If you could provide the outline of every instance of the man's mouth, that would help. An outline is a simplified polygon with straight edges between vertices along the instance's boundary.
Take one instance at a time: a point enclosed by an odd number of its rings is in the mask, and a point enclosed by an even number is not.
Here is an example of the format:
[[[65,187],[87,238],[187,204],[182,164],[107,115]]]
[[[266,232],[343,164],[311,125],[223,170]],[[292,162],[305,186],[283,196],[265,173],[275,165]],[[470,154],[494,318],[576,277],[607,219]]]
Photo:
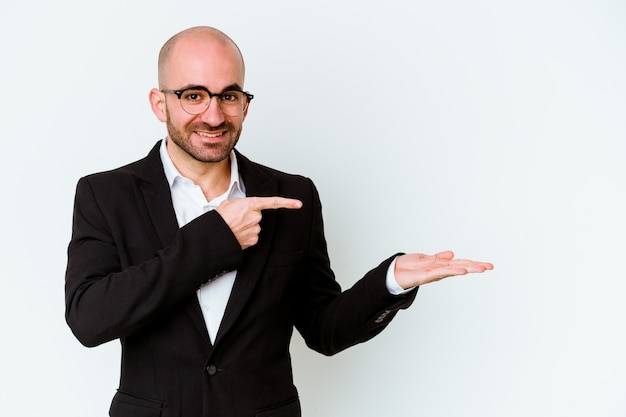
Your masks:
[[[200,136],[208,138],[216,138],[222,136],[225,132],[223,131],[211,133],[209,132],[196,131],[196,133]]]

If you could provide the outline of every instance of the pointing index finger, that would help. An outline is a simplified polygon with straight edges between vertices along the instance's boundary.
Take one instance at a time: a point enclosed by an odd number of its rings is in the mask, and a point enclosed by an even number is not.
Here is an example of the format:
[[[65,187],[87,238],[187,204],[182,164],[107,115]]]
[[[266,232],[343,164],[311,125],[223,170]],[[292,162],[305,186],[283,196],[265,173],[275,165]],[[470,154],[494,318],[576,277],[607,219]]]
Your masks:
[[[296,199],[274,196],[272,197],[256,197],[254,203],[256,210],[275,209],[285,208],[288,209],[298,209],[302,207],[302,202]]]

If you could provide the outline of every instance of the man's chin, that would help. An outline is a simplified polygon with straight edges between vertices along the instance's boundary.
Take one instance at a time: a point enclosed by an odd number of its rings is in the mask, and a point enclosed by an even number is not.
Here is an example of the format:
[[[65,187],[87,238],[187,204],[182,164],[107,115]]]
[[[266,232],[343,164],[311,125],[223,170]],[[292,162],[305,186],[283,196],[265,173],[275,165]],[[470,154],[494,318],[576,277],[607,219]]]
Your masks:
[[[206,163],[218,163],[223,161],[230,157],[230,153],[232,148],[229,147],[224,149],[213,149],[209,151],[205,150],[201,151],[195,150],[192,152],[188,152],[190,156],[198,161]]]
[[[238,141],[232,138],[238,139],[239,134],[233,135],[231,131],[220,140],[214,140],[215,138],[204,139],[199,135],[193,132],[188,134],[188,136],[183,136],[177,131],[170,126],[169,131],[169,138],[183,151],[190,157],[197,161],[204,163],[219,163],[229,158],[231,152]]]

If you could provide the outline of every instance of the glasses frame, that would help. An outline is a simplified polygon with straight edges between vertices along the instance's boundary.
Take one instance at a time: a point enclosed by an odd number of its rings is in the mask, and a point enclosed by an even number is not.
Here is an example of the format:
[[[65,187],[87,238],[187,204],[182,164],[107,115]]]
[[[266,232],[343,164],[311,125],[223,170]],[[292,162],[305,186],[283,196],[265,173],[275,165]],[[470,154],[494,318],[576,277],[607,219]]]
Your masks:
[[[179,100],[182,109],[187,113],[191,115],[196,115],[201,114],[209,108],[211,100],[214,96],[218,98],[218,105],[221,111],[223,112],[219,99],[224,93],[234,91],[239,92],[244,94],[247,99],[247,103],[242,109],[242,111],[245,111],[250,102],[254,97],[254,95],[246,91],[242,90],[238,88],[225,88],[222,92],[218,93],[213,93],[203,86],[193,86],[178,90],[168,89],[161,89],[160,91],[164,93],[168,93],[175,94]],[[206,92],[209,96],[209,100],[204,110],[198,113],[191,113],[183,106],[181,101],[183,93],[189,90],[201,90]]]

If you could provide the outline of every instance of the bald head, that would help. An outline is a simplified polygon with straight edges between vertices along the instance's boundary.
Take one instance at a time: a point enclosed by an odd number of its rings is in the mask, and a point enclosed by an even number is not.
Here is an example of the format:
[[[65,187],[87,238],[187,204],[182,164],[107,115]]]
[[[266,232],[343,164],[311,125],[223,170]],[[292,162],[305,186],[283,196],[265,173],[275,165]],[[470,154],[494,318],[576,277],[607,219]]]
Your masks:
[[[211,50],[220,50],[230,52],[232,59],[236,60],[241,67],[242,76],[245,71],[245,67],[243,57],[240,50],[233,40],[224,33],[219,30],[212,27],[204,26],[199,26],[186,29],[174,35],[164,44],[159,53],[158,66],[158,79],[160,88],[168,88],[167,84],[172,72],[176,70],[176,60],[186,59],[196,53],[206,53]]]

